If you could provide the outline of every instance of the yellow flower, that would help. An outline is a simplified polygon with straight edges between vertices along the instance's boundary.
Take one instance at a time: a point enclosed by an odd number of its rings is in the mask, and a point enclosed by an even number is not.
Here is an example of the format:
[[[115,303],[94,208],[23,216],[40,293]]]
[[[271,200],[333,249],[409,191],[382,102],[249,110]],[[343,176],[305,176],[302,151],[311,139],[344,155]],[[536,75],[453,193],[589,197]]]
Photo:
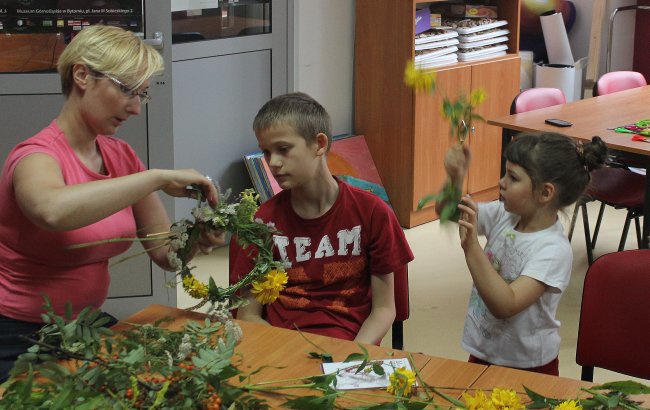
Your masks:
[[[520,398],[515,391],[508,389],[502,389],[496,388],[492,390],[491,398],[492,402],[497,410],[524,410],[525,406],[521,402]]]
[[[436,74],[434,71],[427,71],[416,68],[414,62],[409,60],[407,63],[404,74],[404,80],[405,84],[413,88],[417,91],[426,91],[431,92],[435,90]]]
[[[253,221],[254,214],[255,214],[258,208],[257,203],[259,196],[253,189],[247,189],[241,193],[241,197],[237,211],[237,215],[240,220],[246,222]]]
[[[463,393],[462,397],[466,404],[467,410],[494,410],[495,406],[482,390],[478,390],[474,396],[468,393]]]
[[[183,286],[187,293],[194,298],[201,299],[205,298],[208,294],[208,286],[203,283],[199,281],[191,274],[187,274],[182,278]]]
[[[387,388],[387,392],[391,393],[397,396],[405,397],[411,394],[412,387],[416,380],[416,376],[414,372],[410,370],[407,370],[404,366],[396,369],[390,376],[390,384]]]
[[[583,408],[574,400],[567,400],[554,407],[555,410],[580,410]]]
[[[265,280],[261,282],[257,281],[252,282],[252,287],[251,292],[260,303],[264,305],[269,304],[275,301],[288,282],[288,278],[286,272],[282,270],[275,269],[268,272],[265,276]]]
[[[485,101],[487,95],[484,89],[483,88],[479,88],[479,89],[472,91],[470,95],[470,104],[474,107],[478,106],[479,105]]]

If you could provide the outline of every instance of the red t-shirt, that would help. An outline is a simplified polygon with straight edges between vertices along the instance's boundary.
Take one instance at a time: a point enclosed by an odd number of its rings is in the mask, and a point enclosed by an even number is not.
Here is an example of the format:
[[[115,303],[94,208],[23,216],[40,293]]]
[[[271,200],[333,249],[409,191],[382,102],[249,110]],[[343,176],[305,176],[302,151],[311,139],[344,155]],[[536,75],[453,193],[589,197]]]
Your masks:
[[[8,156],[0,177],[0,314],[15,319],[40,323],[44,293],[49,296],[56,312],[63,314],[66,301],[71,301],[75,315],[86,306],[100,307],[106,299],[109,285],[108,259],[127,250],[131,244],[127,242],[106,244],[73,250],[66,249],[70,245],[121,237],[135,237],[136,226],[131,206],[100,221],[85,227],[68,231],[48,231],[35,226],[22,212],[16,202],[12,180],[15,167],[22,158],[33,153],[44,153],[57,160],[66,184],[71,185],[123,176],[143,171],[145,167],[130,146],[125,142],[109,136],[97,136],[97,142],[108,175],[97,174],[86,167],[73,151],[61,129],[54,120],[50,125],[31,138],[17,145]]]
[[[384,275],[395,271],[412,260],[413,256],[402,230],[392,210],[375,195],[339,181],[339,194],[333,206],[326,214],[314,219],[303,219],[292,210],[290,190],[282,191],[261,206],[256,215],[264,221],[274,223],[281,234],[274,237],[274,246],[275,259],[283,261],[287,269],[289,280],[286,288],[275,302],[265,306],[264,317],[271,325],[293,329],[295,324],[300,330],[350,340],[354,339],[371,310],[371,275]],[[253,262],[240,251],[233,266],[231,281],[250,272]]]

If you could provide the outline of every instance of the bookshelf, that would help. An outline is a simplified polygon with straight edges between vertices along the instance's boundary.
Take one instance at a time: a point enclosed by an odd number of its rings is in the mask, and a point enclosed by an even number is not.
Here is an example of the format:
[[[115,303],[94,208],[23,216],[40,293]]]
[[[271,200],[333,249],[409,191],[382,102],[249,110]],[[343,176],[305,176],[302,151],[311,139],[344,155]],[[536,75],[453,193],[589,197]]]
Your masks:
[[[485,118],[508,115],[511,102],[519,91],[520,61],[518,54],[520,0],[493,0],[499,11],[499,19],[508,20],[509,35],[507,55],[493,59],[458,63],[436,69],[438,89],[435,94],[415,92],[403,83],[403,72],[407,61],[414,58],[415,9],[435,2],[414,0],[357,0],[355,32],[355,133],[364,135],[391,202],[402,226],[409,228],[438,218],[432,203],[420,211],[416,209],[419,199],[429,193],[438,191],[446,179],[443,163],[444,154],[452,142],[448,136],[449,124],[440,113],[443,96],[454,97],[480,87],[486,90],[488,97],[476,112]],[[478,200],[490,200],[498,198],[501,149],[501,129],[476,121],[468,139],[474,157],[464,189]]]

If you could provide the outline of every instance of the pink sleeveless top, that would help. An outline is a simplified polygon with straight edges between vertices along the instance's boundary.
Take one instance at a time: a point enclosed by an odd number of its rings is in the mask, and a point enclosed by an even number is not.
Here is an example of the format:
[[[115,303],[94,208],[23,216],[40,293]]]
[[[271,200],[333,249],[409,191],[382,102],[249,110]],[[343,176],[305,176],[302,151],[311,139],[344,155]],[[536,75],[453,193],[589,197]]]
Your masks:
[[[66,184],[71,185],[128,175],[145,170],[144,166],[131,147],[125,142],[109,136],[97,136],[97,142],[108,175],[102,175],[89,170],[79,159],[54,120],[50,125],[31,138],[17,145],[8,155],[0,177],[0,314],[15,319],[33,322],[41,322],[43,295],[49,296],[56,312],[63,313],[66,301],[72,302],[74,315],[87,306],[99,308],[106,299],[109,285],[108,259],[125,251],[131,244],[127,242],[101,245],[73,250],[67,249],[71,245],[121,237],[134,237],[136,229],[132,208],[128,207],[102,220],[83,228],[67,231],[50,231],[39,228],[27,219],[16,202],[12,180],[15,167],[22,158],[34,153],[48,154],[58,162]]]

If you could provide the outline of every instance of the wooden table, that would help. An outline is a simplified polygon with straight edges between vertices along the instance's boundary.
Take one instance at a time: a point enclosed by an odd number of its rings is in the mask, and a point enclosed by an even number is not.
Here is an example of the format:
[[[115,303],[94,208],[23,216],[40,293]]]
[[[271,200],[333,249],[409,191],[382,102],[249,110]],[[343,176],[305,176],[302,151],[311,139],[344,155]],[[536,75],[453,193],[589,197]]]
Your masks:
[[[481,389],[489,391],[496,387],[512,389],[523,394],[523,384],[542,395],[559,398],[574,398],[582,394],[579,389],[593,385],[587,382],[495,366],[488,367],[481,365],[416,353],[412,356],[424,382],[433,386],[445,386],[444,392],[458,399],[466,389]],[[244,357],[238,367],[245,372],[251,372],[263,366],[273,366],[264,369],[252,377],[251,382],[297,378],[323,374],[319,361],[308,357],[308,352],[317,350],[296,331],[278,328],[237,320],[245,335],[235,351]],[[159,305],[151,305],[114,327],[115,331],[129,325],[125,323],[152,323],[166,316],[173,319],[167,326],[173,330],[180,330],[188,320],[204,320],[205,314]],[[356,343],[312,334],[305,334],[308,339],[332,354],[334,361],[342,361],[351,353],[361,351]],[[371,345],[364,345],[368,350],[371,358],[378,359],[393,357],[407,357],[408,352]],[[272,407],[284,402],[283,398],[265,395]],[[360,403],[352,401],[341,401],[342,406],[359,406]],[[367,397],[363,400],[380,402],[387,400]],[[451,405],[440,398],[437,403],[446,407]],[[304,396],[305,390],[291,392]],[[379,393],[378,389],[367,392]]]
[[[519,393],[523,399],[527,399],[524,393],[524,386],[546,397],[565,399],[585,398],[590,396],[590,394],[581,390],[595,385],[594,383],[562,377],[553,376],[497,366],[490,366],[486,370],[470,387],[476,389],[490,390],[495,387],[506,388],[514,390]],[[650,395],[640,395],[635,397],[636,400],[642,402],[641,407],[648,408],[650,405]]]
[[[235,350],[244,357],[238,367],[245,372],[251,372],[264,366],[268,366],[251,378],[251,382],[297,378],[324,374],[319,360],[309,358],[307,353],[318,350],[296,331],[237,320],[245,335]],[[464,390],[473,384],[485,370],[486,366],[448,359],[429,356],[419,353],[412,353],[414,364],[420,371],[422,379],[425,383],[436,386],[450,387],[441,391],[459,398]],[[167,317],[174,319],[165,326],[173,330],[181,330],[188,320],[202,321],[205,317],[203,313],[192,312],[161,305],[151,305],[112,328],[116,330],[124,329],[128,323],[146,324]],[[304,334],[309,340],[332,354],[334,361],[343,361],[350,353],[361,352],[359,346],[354,342],[306,333]],[[399,358],[407,357],[409,352],[372,345],[364,345],[372,359]],[[265,399],[273,406],[286,401],[279,397],[265,395]],[[341,404],[350,407],[360,406],[359,402],[340,400]],[[368,397],[363,400],[378,402],[387,401],[387,397],[383,399]],[[288,393],[306,395],[305,390],[289,390]],[[436,399],[440,405],[450,405],[443,399]],[[382,393],[383,389],[368,392]]]
[[[617,133],[612,128],[632,124],[640,120],[650,119],[650,85],[637,88],[560,105],[494,119],[488,119],[486,123],[517,131],[534,132],[558,132],[579,140],[589,141],[594,136],[600,136],[607,145],[613,149],[645,155],[646,161],[646,169],[650,168],[650,143],[631,141],[631,134]],[[648,248],[650,231],[650,179],[646,179],[646,188],[644,208],[643,212],[644,216],[642,240],[642,248]],[[549,118],[556,118],[572,122],[573,126],[561,128],[547,124],[543,121]]]

